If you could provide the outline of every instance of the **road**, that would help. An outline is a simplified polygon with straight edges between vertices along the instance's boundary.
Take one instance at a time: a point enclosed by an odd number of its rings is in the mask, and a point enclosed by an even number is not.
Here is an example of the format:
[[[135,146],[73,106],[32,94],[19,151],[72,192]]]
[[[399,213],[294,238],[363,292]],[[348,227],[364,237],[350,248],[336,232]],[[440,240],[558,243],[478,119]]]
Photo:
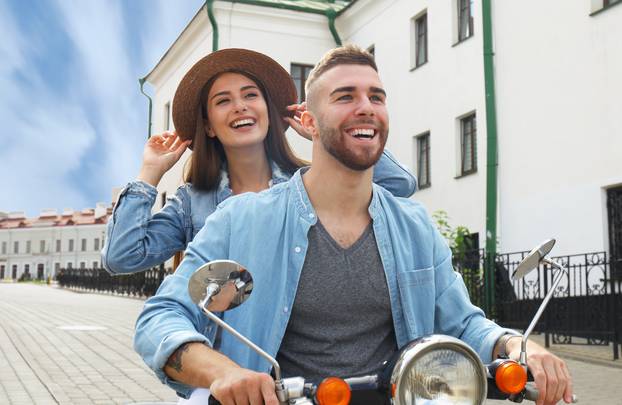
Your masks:
[[[17,283],[0,283],[0,404],[127,404],[155,402],[176,402],[176,394],[159,381],[132,349],[132,339],[134,322],[143,305],[143,300],[115,296],[74,292],[44,285]],[[567,358],[574,381],[575,391],[582,404],[622,405],[622,366],[612,367],[605,364],[594,364]],[[509,404],[502,401],[487,401],[488,404]]]

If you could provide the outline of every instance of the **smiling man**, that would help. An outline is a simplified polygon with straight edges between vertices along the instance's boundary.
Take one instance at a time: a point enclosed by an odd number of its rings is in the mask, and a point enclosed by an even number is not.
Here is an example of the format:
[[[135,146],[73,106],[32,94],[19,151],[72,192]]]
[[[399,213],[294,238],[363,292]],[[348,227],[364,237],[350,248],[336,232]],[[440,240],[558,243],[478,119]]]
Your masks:
[[[166,279],[155,297],[148,300],[137,323],[135,347],[160,378],[186,397],[197,387],[210,388],[212,395],[225,404],[277,404],[269,363],[225,332],[218,348],[212,348],[217,330],[191,301],[186,290],[189,276],[209,260],[228,259],[238,261],[253,274],[253,294],[245,305],[225,313],[223,319],[278,360],[285,376],[301,376],[316,381],[328,375],[348,376],[375,372],[390,355],[413,339],[433,333],[452,335],[468,343],[486,363],[501,352],[517,357],[520,341],[509,331],[486,319],[482,311],[470,303],[461,277],[453,271],[450,250],[421,205],[411,200],[398,198],[372,183],[373,166],[381,155],[388,136],[389,125],[385,93],[371,54],[351,45],[331,50],[317,65],[307,81],[308,109],[300,120],[313,139],[313,166],[299,171],[289,181],[258,194],[246,194],[227,200],[208,220],[186,252],[186,256],[175,274]],[[553,404],[563,396],[568,401],[572,392],[570,376],[563,362],[539,346],[531,345],[530,366],[542,395],[541,403]],[[196,390],[192,397],[198,400],[203,390]]]

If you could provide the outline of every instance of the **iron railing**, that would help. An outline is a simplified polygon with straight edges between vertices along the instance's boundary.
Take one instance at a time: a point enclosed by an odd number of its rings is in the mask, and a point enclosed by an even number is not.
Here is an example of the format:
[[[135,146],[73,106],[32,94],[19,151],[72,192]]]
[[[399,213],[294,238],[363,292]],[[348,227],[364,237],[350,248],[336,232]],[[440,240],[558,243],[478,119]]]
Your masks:
[[[622,282],[615,276],[611,265],[615,262],[604,252],[593,252],[552,258],[568,270],[557,287],[552,300],[535,330],[544,333],[546,346],[550,346],[550,340],[557,344],[568,344],[577,343],[577,338],[584,338],[588,345],[608,345],[612,343],[614,360],[620,357],[618,347],[621,341],[622,327]],[[522,279],[514,281],[511,276],[528,251],[495,255],[496,273],[495,304],[493,308],[485,308],[484,272],[485,254],[480,250],[454,260],[454,267],[463,277],[473,303],[484,309],[488,316],[504,326],[525,330],[541,302],[548,292],[556,271],[543,264]],[[475,257],[479,257],[479,263],[475,264]]]
[[[158,288],[164,279],[173,270],[167,269],[162,265],[142,272],[126,275],[111,276],[106,270],[100,268],[78,269],[61,269],[57,277],[57,281],[61,287],[97,292],[102,292],[130,296],[146,298],[155,294]]]
[[[622,342],[622,281],[613,274],[611,264],[617,262],[610,259],[604,251],[552,258],[569,269],[554,292],[554,297],[535,330],[545,334],[545,345],[549,346],[551,337],[555,344],[573,344],[573,337],[585,338],[589,345],[607,345],[612,343],[614,360],[619,357],[618,345]],[[518,329],[525,329],[548,291],[554,277],[553,270],[543,264],[520,280],[513,281],[510,276],[528,252],[516,252],[496,255],[496,273],[495,304],[493,308],[486,308],[484,274],[486,258],[483,250],[474,250],[454,257],[454,268],[461,274],[473,303],[483,309],[490,318],[505,326]],[[57,277],[59,284],[63,287],[141,297],[153,296],[163,280],[172,270],[159,266],[144,272],[128,275],[112,276],[102,269],[62,269]]]

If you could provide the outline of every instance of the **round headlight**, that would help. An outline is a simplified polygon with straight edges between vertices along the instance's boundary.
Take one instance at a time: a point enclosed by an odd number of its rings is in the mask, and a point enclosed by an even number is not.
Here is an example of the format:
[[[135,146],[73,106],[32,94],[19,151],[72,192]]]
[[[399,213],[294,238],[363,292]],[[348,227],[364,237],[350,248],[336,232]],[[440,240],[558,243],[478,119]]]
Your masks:
[[[401,353],[391,374],[391,382],[395,405],[443,404],[468,405],[483,404],[486,397],[487,384],[485,371],[484,367],[477,354],[467,345],[461,341],[452,337],[439,335],[432,335],[409,344]]]

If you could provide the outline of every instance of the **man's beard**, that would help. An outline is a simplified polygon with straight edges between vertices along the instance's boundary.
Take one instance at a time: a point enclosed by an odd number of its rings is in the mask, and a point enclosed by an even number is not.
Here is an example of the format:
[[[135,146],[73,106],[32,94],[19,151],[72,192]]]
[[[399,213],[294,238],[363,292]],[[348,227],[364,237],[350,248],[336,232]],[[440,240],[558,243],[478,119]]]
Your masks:
[[[359,171],[364,171],[375,165],[382,155],[388,136],[388,130],[384,127],[379,128],[376,137],[380,137],[380,145],[375,151],[368,148],[362,148],[361,153],[356,153],[345,145],[345,140],[341,130],[338,128],[333,128],[325,127],[319,123],[320,140],[325,150],[329,152],[333,157],[345,166],[352,170]],[[363,124],[367,122],[357,122]]]

